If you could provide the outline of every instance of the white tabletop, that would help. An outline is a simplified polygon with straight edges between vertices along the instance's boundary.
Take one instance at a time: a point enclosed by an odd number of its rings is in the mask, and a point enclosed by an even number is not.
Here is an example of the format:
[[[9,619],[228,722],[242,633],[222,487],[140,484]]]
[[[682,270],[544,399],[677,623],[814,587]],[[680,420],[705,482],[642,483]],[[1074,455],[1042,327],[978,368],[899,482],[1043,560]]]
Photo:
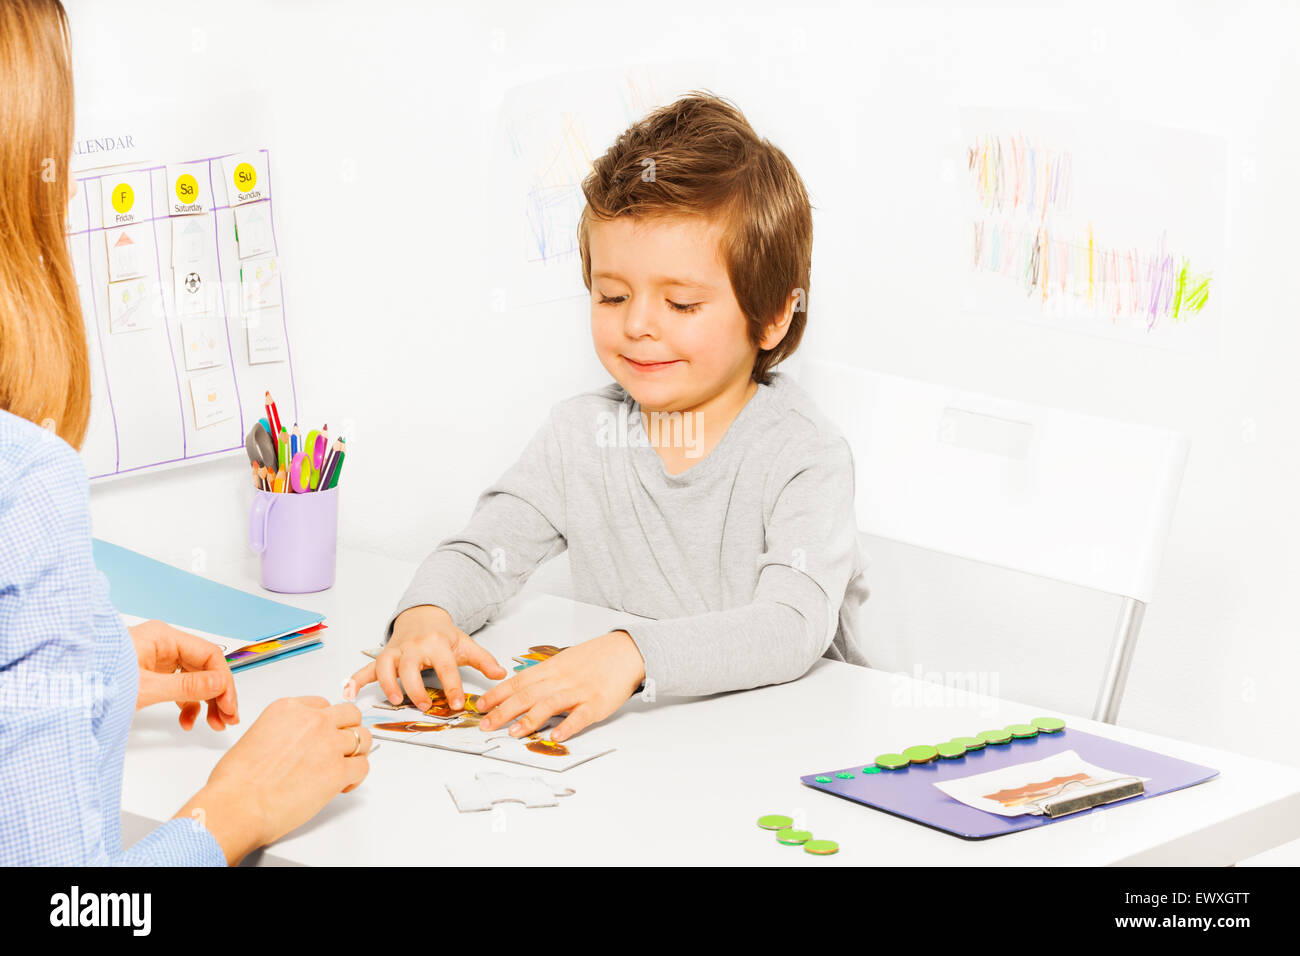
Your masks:
[[[1227,865],[1300,837],[1300,769],[1065,715],[1069,725],[1215,768],[1221,776],[1201,785],[989,840],[969,841],[804,787],[800,775],[851,765],[917,740],[937,740],[1039,716],[1043,708],[953,691],[895,674],[821,660],[803,678],[787,684],[699,699],[633,700],[609,720],[579,736],[616,747],[616,751],[559,774],[484,758],[389,741],[372,754],[370,774],[358,791],[337,797],[314,819],[259,855],[256,862],[345,865],[731,864],[818,866],[855,864],[950,865]],[[209,571],[213,579],[326,614],[325,648],[237,674],[242,724],[219,734],[201,723],[188,735],[177,728],[174,706],[157,706],[137,714],[127,746],[122,808],[125,820],[165,821],[203,785],[213,765],[267,703],[283,695],[317,694],[340,701],[343,681],[367,660],[359,651],[377,644],[388,615],[414,572],[414,565],[359,551],[340,551],[337,585],[322,594],[291,596],[260,591],[255,558]],[[521,596],[476,637],[503,663],[532,644],[574,644],[612,629],[629,616],[550,595]],[[553,808],[528,809],[516,804],[483,813],[459,813],[444,785],[485,771],[552,778],[577,791]],[[839,855],[819,858],[779,844],[754,821],[768,812],[792,815],[818,837],[839,841]],[[477,672],[463,670],[468,691],[488,687]]]

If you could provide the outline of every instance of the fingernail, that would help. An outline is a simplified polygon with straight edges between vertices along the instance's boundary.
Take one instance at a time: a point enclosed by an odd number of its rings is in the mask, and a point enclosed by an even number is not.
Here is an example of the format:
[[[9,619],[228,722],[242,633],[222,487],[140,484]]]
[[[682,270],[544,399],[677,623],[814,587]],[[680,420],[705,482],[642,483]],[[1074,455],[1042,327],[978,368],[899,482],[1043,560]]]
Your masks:
[[[387,699],[388,699],[390,703],[397,704],[401,702],[401,698],[400,695],[394,694],[389,694]]]

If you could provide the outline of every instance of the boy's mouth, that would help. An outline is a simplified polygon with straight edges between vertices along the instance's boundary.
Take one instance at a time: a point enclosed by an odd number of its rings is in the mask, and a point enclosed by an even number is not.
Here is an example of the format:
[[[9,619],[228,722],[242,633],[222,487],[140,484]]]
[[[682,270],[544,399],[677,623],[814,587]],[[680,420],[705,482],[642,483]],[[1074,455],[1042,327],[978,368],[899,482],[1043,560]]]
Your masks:
[[[619,355],[629,366],[639,371],[646,372],[651,372],[671,367],[679,363],[682,360],[652,361],[639,361],[631,358],[625,355]]]

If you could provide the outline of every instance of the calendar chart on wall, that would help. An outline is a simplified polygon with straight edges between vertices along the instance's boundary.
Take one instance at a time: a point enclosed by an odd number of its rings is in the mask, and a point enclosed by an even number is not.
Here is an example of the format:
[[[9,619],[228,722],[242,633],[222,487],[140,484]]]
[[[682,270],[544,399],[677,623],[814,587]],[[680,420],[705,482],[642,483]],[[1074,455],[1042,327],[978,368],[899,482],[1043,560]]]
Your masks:
[[[284,283],[275,229],[271,151],[261,148],[178,161],[137,162],[73,171],[77,189],[69,205],[68,235],[90,353],[92,410],[82,454],[90,478],[105,479],[209,459],[244,450],[244,436],[255,420],[265,392],[271,391],[286,418],[296,418],[297,404],[284,301]]]

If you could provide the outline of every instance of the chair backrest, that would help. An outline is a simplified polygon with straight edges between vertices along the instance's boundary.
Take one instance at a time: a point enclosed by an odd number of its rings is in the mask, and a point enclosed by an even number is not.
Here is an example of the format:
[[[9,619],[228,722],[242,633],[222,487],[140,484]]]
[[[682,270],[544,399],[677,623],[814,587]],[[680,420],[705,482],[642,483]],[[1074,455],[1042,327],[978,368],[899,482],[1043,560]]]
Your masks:
[[[1188,452],[1187,436],[1164,428],[1115,421],[1050,407],[998,398],[839,364],[808,360],[797,376],[823,413],[844,431],[855,458],[857,515],[859,531],[945,553],[1148,602],[1153,592]]]

